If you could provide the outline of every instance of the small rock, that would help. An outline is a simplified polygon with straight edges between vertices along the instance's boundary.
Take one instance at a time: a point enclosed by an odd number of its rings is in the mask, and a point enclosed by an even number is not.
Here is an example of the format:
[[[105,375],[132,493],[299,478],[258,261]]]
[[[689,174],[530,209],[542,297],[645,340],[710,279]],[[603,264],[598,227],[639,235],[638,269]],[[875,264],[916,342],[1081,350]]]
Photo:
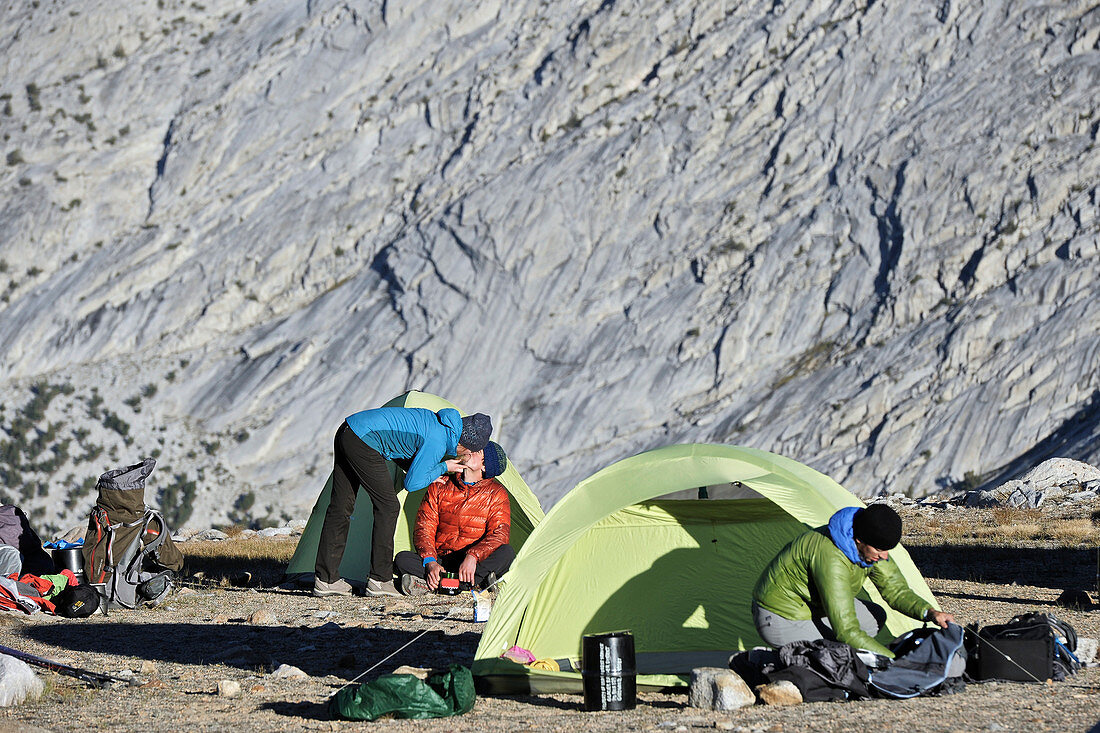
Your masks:
[[[267,528],[259,531],[258,534],[263,537],[286,536],[292,534],[292,529],[285,527],[280,527],[278,528]]]
[[[297,519],[293,520],[290,520],[285,526],[292,529],[304,529],[307,524],[307,520],[303,519]]]
[[[339,612],[330,610],[321,610],[314,612],[313,617],[321,619],[327,619],[334,618],[340,615]]]
[[[426,668],[413,667],[408,665],[403,665],[393,670],[393,674],[410,674],[422,680],[426,680],[433,670]]]
[[[218,614],[212,617],[211,622],[215,624],[225,624],[229,622],[230,617],[226,614]]]
[[[331,603],[325,602],[321,602],[317,604],[318,610],[325,611],[329,611],[334,609]]]
[[[154,675],[157,670],[156,664],[148,660],[143,660],[139,667],[139,672],[144,675]]]
[[[238,698],[241,694],[241,687],[240,683],[234,680],[220,680],[217,684],[217,694],[222,697],[231,698]]]
[[[756,692],[762,702],[767,705],[784,706],[801,704],[803,700],[801,693],[791,681],[781,680],[756,687]]]
[[[198,593],[194,589],[186,587],[182,587],[177,591],[177,595],[182,596],[197,595]]]
[[[205,529],[191,537],[192,540],[211,541],[218,541],[230,539],[226,533],[216,529],[211,528],[209,529]]]
[[[269,608],[261,608],[252,612],[248,617],[248,622],[254,625],[276,625],[278,622],[274,613]]]
[[[303,679],[308,678],[308,675],[300,669],[294,666],[285,664],[281,664],[272,672],[270,676],[275,679]]]

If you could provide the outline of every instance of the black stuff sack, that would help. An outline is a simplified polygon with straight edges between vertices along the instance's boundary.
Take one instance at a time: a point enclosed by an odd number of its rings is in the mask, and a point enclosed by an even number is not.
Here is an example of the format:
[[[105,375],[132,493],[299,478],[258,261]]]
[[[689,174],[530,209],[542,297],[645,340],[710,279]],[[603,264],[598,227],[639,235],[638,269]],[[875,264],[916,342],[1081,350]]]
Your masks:
[[[61,591],[53,600],[58,615],[68,618],[86,618],[96,612],[100,603],[100,596],[94,588],[88,585],[70,585]]]

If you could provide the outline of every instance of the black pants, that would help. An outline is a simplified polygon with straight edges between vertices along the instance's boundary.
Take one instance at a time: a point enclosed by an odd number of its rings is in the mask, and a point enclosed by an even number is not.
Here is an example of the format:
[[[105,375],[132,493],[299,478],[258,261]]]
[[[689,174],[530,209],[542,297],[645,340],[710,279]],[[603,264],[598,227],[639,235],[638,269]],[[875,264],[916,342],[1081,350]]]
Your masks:
[[[515,552],[510,545],[504,544],[475,566],[475,586],[481,586],[490,572],[495,573],[498,578],[507,571],[515,557]],[[397,554],[394,563],[399,574],[408,574],[425,579],[427,574],[422,559],[418,553],[410,551],[404,551]],[[457,573],[460,566],[466,555],[465,551],[460,550],[447,554],[438,560],[446,571]]]
[[[339,579],[339,568],[346,545],[350,519],[355,505],[357,489],[361,484],[373,506],[373,521],[370,577],[380,581],[387,581],[393,578],[394,535],[400,508],[395,489],[385,458],[362,441],[344,422],[334,437],[334,464],[331,496],[319,540],[315,570],[317,579],[330,583]]]

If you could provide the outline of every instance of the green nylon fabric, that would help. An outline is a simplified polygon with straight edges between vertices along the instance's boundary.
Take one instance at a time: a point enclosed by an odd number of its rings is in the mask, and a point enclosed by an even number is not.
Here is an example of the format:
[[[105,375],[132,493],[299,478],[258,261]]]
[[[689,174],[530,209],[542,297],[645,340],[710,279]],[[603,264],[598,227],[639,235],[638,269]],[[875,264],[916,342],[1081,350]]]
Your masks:
[[[629,629],[634,634],[639,686],[666,684],[671,678],[684,685],[694,660],[704,657],[669,652],[709,652],[709,659],[760,644],[751,616],[752,589],[761,572],[784,545],[809,528],[824,525],[837,509],[863,504],[832,479],[795,461],[763,451],[739,447],[695,444],[664,447],[619,461],[581,482],[557,503],[534,530],[514,562],[496,602],[475,655],[473,671],[490,692],[580,690],[579,673],[547,673],[498,658],[514,644],[529,650],[538,658],[568,659],[578,665],[583,634]],[[655,501],[669,493],[739,482],[757,492],[762,499]],[[913,591],[931,603],[934,597],[901,546],[890,554]],[[884,639],[915,627],[917,622],[889,609]],[[863,589],[873,601],[881,603],[877,590],[868,582]]]
[[[385,715],[391,715],[397,718],[418,719],[449,717],[466,713],[473,708],[476,700],[473,678],[469,668],[455,664],[444,672],[431,675],[424,681],[410,674],[387,674],[358,686],[341,689],[330,701],[329,712],[335,718],[373,721]]]
[[[354,513],[349,524],[347,543],[339,571],[340,577],[364,583],[369,575],[373,518],[369,502],[361,492]],[[497,477],[509,493],[511,513],[510,545],[518,552],[534,528],[544,515],[538,500],[510,462],[505,472]],[[287,577],[314,572],[318,544],[332,489],[331,473],[313,509],[286,572]],[[401,484],[403,473],[390,461],[389,466],[401,508],[394,539],[394,553],[414,549],[412,538],[416,515],[425,491],[411,492],[404,491]],[[419,407],[437,411],[454,405],[444,399],[427,393],[410,391],[386,403],[383,407]]]

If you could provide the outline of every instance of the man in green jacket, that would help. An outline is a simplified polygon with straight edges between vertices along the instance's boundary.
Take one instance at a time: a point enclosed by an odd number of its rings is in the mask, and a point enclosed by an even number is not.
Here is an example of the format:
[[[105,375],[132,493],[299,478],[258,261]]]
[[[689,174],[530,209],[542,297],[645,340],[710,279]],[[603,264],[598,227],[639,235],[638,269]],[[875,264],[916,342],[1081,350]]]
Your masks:
[[[824,638],[838,641],[893,658],[893,653],[873,638],[884,625],[886,611],[870,601],[856,598],[868,577],[891,608],[915,619],[934,622],[944,629],[955,617],[935,609],[931,602],[913,592],[889,553],[901,541],[902,519],[888,505],[876,504],[866,508],[848,507],[835,512],[828,525],[802,534],[786,546],[766,568],[754,588],[752,605],[755,625],[762,639],[771,646],[778,647],[793,641],[806,641]]]

